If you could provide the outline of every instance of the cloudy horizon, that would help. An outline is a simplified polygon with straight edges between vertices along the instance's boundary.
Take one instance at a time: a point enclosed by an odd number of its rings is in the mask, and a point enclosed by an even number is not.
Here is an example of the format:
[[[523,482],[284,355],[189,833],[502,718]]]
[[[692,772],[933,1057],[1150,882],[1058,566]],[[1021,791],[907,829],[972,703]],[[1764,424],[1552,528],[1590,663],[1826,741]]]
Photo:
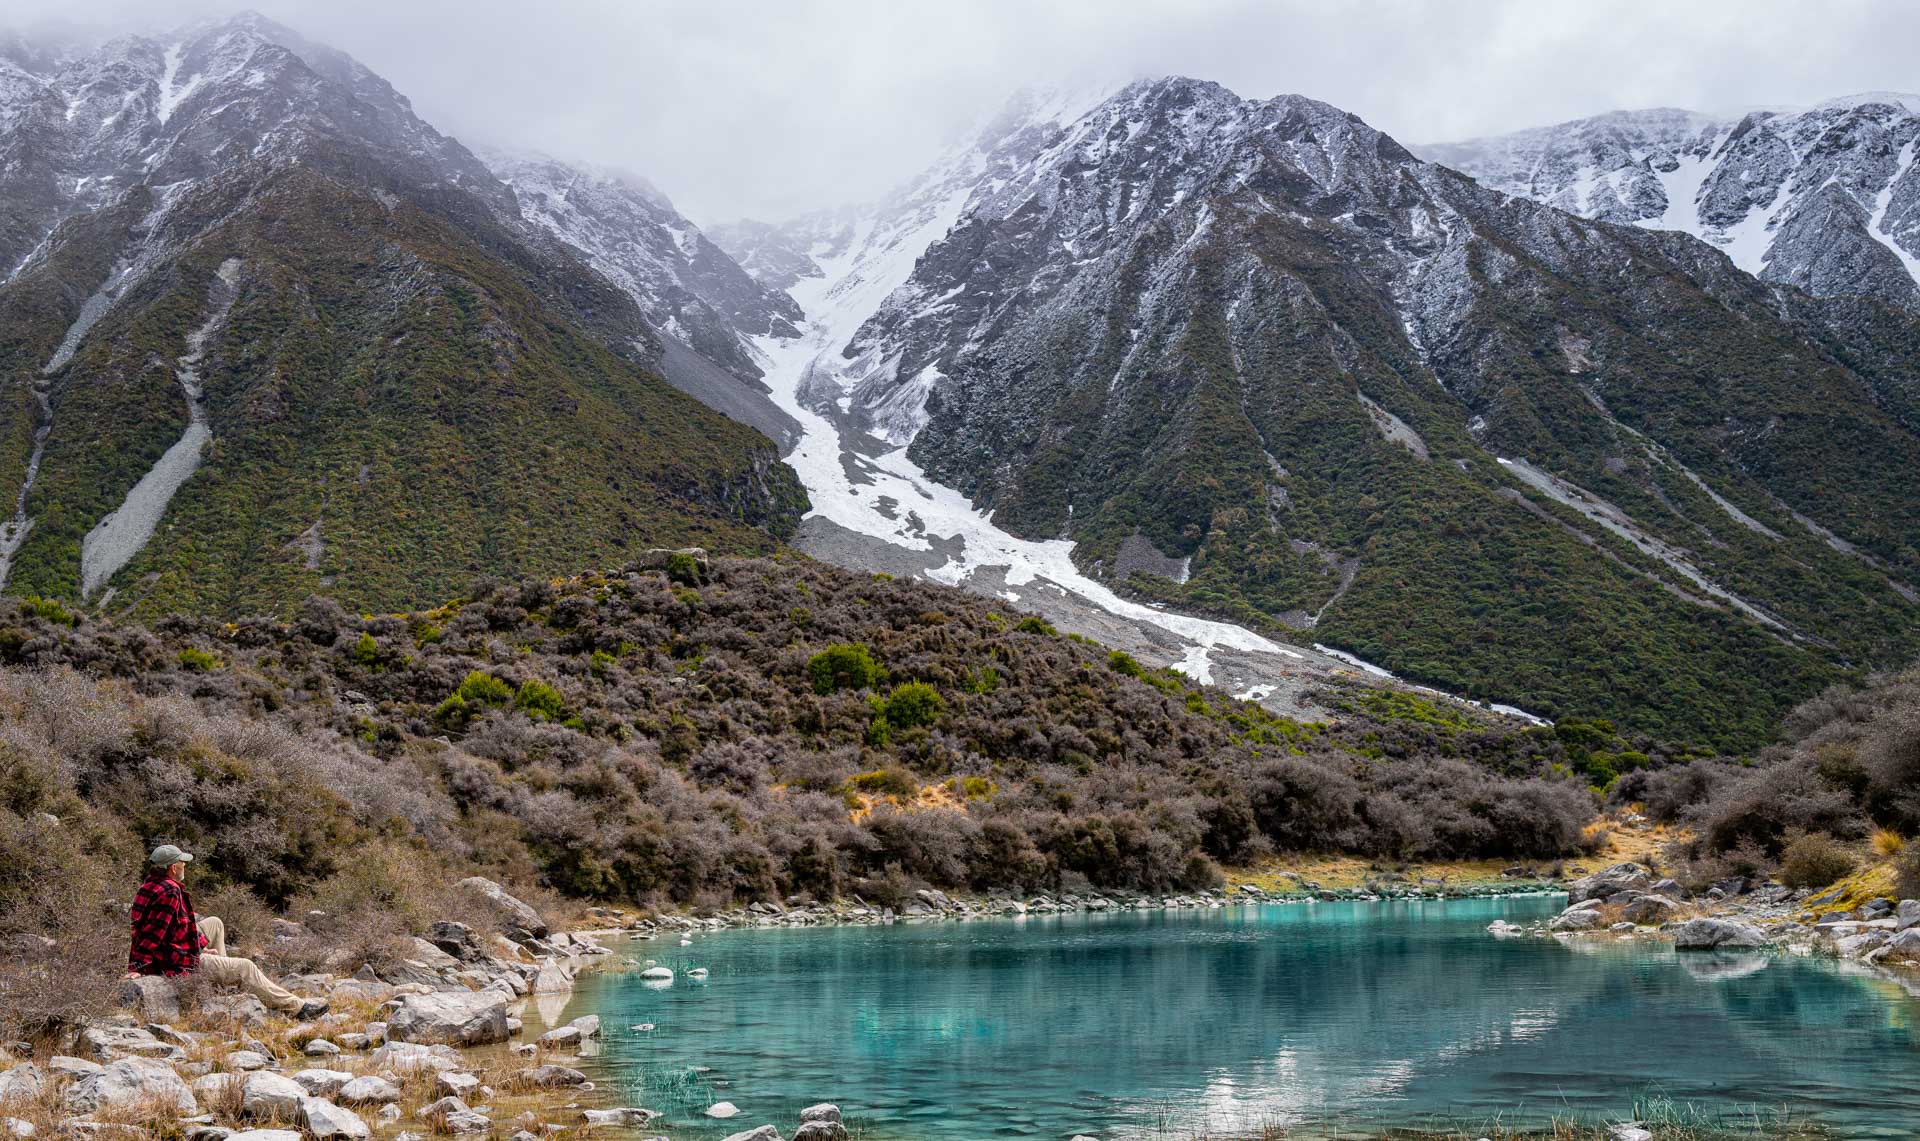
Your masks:
[[[1920,38],[1920,6],[1856,0],[1809,9],[1780,0],[1593,6],[1500,0],[1445,5],[1402,0],[1347,4],[1229,0],[1069,0],[1042,6],[995,0],[938,7],[855,0],[769,5],[727,0],[695,5],[554,0],[530,16],[524,4],[483,0],[463,4],[361,0],[257,0],[252,4],[178,0],[15,0],[0,25],[35,36],[152,33],[250,8],[356,57],[410,97],[423,117],[471,145],[523,149],[630,170],[649,179],[702,226],[747,217],[776,220],[814,209],[870,201],[911,177],[1020,88],[1178,74],[1217,81],[1246,98],[1298,93],[1343,107],[1409,145],[1484,136],[1620,109],[1672,106],[1713,113],[1810,104],[1863,90],[1920,90],[1920,72],[1906,47]]]

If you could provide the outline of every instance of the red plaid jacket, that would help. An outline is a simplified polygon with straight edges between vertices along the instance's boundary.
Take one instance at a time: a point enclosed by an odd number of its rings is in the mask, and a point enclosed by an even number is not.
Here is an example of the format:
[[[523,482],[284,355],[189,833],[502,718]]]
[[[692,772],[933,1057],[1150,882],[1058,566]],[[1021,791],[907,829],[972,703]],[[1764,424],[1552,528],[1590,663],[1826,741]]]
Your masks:
[[[142,882],[131,908],[131,945],[128,968],[130,972],[146,975],[180,975],[197,969],[205,940],[199,930],[191,899],[182,885],[165,874],[148,877]]]

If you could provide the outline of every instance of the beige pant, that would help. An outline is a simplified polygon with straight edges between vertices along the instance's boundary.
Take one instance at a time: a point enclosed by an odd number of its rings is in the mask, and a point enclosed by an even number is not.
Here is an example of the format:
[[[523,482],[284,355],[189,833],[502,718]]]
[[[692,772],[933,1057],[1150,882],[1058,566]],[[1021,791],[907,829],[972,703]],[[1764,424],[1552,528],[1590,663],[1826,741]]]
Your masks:
[[[202,952],[198,974],[214,986],[237,988],[257,997],[270,1009],[284,1013],[294,1013],[302,1006],[302,999],[276,984],[250,959],[227,956],[225,927],[221,918],[209,916],[199,919],[199,929],[207,941],[207,948]]]

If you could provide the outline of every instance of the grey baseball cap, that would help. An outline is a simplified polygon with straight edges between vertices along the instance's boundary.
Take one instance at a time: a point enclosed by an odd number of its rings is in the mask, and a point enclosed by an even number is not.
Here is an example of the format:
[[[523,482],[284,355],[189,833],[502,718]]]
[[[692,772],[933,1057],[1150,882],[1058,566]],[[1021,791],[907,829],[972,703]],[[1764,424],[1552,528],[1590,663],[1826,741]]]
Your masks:
[[[164,844],[155,848],[150,855],[149,860],[150,865],[156,867],[165,867],[177,862],[189,862],[193,861],[193,856],[176,845]]]

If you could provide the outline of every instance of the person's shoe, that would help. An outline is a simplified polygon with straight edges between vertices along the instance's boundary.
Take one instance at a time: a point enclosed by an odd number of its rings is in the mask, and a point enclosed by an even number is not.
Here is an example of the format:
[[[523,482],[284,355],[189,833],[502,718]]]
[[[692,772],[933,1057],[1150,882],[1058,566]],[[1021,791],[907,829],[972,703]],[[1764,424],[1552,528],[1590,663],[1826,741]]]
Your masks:
[[[330,1009],[329,1003],[323,999],[310,999],[303,1002],[295,1014],[296,1021],[310,1021],[325,1015]]]

